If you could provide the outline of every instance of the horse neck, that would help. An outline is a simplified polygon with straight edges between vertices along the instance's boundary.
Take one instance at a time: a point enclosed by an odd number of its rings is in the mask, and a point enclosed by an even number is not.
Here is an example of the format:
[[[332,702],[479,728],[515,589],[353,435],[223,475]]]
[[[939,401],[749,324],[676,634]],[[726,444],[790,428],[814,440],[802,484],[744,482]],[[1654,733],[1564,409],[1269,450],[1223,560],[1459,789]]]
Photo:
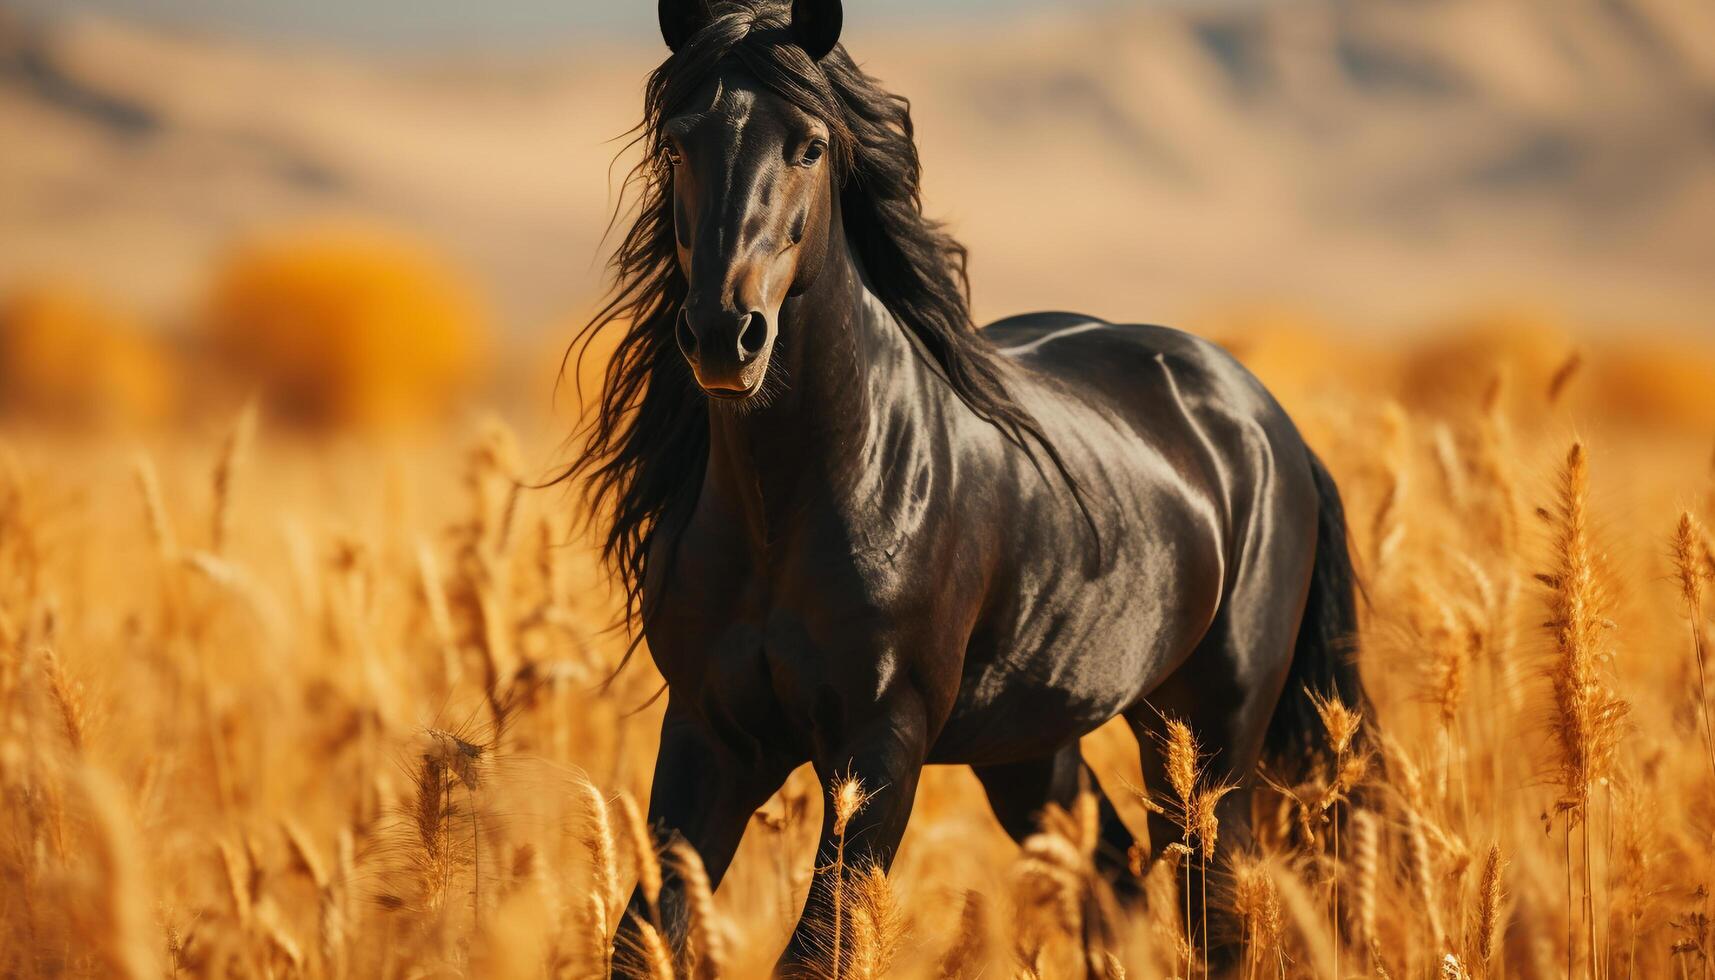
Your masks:
[[[705,501],[736,513],[759,546],[785,532],[782,522],[802,513],[806,502],[828,501],[865,482],[869,469],[879,465],[873,447],[908,396],[909,381],[917,358],[904,332],[885,307],[865,286],[862,273],[842,238],[830,251],[815,284],[782,306],[780,347],[770,371],[783,371],[783,385],[766,407],[743,411],[712,402]]]

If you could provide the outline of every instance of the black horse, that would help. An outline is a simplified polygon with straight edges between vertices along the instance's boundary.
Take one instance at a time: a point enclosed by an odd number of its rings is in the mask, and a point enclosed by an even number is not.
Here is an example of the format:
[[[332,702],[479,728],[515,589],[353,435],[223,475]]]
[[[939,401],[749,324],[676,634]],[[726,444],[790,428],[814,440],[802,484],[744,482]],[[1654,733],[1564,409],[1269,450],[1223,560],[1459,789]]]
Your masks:
[[[907,823],[923,765],[970,764],[1007,832],[1028,835],[1041,808],[1093,787],[1077,740],[1118,715],[1141,736],[1157,734],[1163,714],[1185,719],[1214,754],[1214,774],[1246,786],[1260,758],[1289,768],[1311,749],[1316,722],[1303,690],[1362,697],[1345,648],[1354,627],[1354,587],[1338,490],[1282,409],[1253,376],[1216,346],[1177,331],[1057,312],[1013,317],[977,331],[969,322],[964,249],[920,210],[918,162],[907,100],[883,91],[837,44],[843,15],[838,0],[659,0],[660,27],[672,53],[647,82],[640,212],[615,256],[616,294],[583,337],[610,325],[621,331],[583,458],[572,466],[612,523],[605,543],[669,693],[648,815],[658,832],[684,836],[718,885],[752,814],[806,760],[826,782],[850,773],[875,795],[847,829],[846,865],[889,864]],[[819,873],[781,968],[811,957],[831,878]],[[1123,886],[1130,835],[1106,799],[1101,801],[1103,865]],[[1222,802],[1222,848],[1245,846],[1250,805],[1246,788]],[[683,893],[670,879],[660,900],[670,942],[683,947]],[[1144,742],[1145,781],[1164,786],[1155,744]],[[824,819],[818,867],[832,861],[832,814]],[[1152,817],[1149,835],[1158,845],[1178,832]]]

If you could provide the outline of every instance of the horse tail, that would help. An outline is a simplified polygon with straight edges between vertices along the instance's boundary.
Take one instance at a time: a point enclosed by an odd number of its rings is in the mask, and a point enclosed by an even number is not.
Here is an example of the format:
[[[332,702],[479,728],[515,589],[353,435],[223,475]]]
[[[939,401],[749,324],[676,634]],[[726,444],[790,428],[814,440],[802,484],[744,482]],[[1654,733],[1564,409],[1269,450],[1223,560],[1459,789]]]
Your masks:
[[[1262,756],[1266,773],[1294,784],[1307,776],[1312,759],[1328,753],[1327,734],[1312,698],[1336,697],[1348,707],[1362,713],[1366,729],[1372,722],[1356,660],[1358,582],[1349,550],[1346,519],[1339,490],[1323,463],[1307,449],[1318,502],[1316,548],[1309,590],[1284,688],[1271,719]],[[1360,750],[1367,740],[1361,728],[1352,746]]]

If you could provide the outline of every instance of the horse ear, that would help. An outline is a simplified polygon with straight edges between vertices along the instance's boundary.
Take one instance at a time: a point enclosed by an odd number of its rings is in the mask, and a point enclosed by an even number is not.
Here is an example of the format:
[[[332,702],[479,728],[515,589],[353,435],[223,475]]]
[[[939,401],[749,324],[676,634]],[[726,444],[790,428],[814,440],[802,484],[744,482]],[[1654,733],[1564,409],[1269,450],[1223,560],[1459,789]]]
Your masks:
[[[670,50],[676,52],[707,22],[708,14],[707,0],[658,0],[658,20],[663,39]]]
[[[817,62],[831,51],[838,41],[843,22],[843,12],[840,0],[793,0],[791,26],[797,43]]]

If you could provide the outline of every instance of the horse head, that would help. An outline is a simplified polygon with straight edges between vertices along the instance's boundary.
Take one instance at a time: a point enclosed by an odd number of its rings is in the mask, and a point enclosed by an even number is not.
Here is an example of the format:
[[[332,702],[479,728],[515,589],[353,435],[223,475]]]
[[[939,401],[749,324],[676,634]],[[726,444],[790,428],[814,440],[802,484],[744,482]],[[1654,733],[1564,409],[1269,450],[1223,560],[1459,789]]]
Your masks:
[[[711,397],[744,400],[762,391],[780,328],[780,309],[786,298],[807,289],[820,269],[837,208],[836,178],[829,151],[834,134],[827,119],[797,106],[755,76],[768,66],[747,64],[742,58],[721,58],[693,93],[668,109],[660,127],[660,164],[669,170],[677,260],[688,287],[675,324],[675,340],[701,388]],[[709,8],[698,0],[661,0],[661,33],[676,57],[693,57],[721,46],[691,44],[698,33],[733,34],[767,31],[777,35],[777,48],[789,45],[795,50],[777,56],[806,60],[800,78],[819,78],[808,66],[833,50],[841,25],[839,0],[800,0],[791,7],[789,20],[761,19],[753,7],[722,4]]]

